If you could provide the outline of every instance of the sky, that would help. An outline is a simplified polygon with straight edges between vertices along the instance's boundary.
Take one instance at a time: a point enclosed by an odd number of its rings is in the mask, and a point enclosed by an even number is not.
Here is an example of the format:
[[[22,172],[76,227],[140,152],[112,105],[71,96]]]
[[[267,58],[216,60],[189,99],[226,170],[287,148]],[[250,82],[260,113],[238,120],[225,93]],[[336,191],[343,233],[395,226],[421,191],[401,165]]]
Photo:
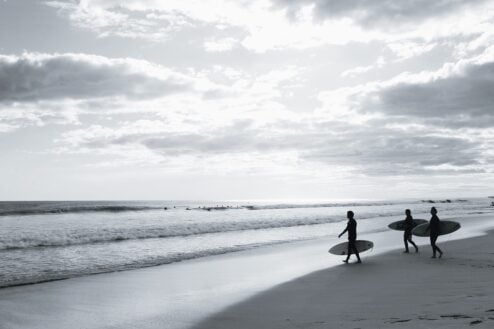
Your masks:
[[[394,1],[384,0],[126,0],[82,0],[78,1],[0,0],[0,200],[226,199],[231,200],[278,199],[316,200],[465,197],[494,195],[494,0],[425,0]]]

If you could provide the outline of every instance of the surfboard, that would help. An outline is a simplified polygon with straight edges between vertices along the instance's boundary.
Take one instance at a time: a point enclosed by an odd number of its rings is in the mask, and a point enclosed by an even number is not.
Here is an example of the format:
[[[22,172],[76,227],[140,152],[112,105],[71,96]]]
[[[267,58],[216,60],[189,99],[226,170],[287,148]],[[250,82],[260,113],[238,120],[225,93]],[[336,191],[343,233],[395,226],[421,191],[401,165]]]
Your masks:
[[[330,248],[328,252],[335,255],[347,255],[348,247],[348,242],[344,242],[336,245]],[[366,251],[372,248],[373,248],[374,245],[372,241],[362,240],[356,240],[356,246],[359,253],[362,252]]]
[[[452,233],[456,231],[461,227],[460,223],[453,221],[440,221],[439,231],[439,235],[444,235]],[[412,234],[416,236],[422,237],[426,237],[430,236],[429,223],[427,223],[419,225],[412,230]]]
[[[389,228],[395,230],[401,231],[405,231],[405,220],[401,220],[399,221],[393,222],[388,225]],[[413,219],[413,227],[415,227],[421,224],[427,223],[429,221],[422,219]]]

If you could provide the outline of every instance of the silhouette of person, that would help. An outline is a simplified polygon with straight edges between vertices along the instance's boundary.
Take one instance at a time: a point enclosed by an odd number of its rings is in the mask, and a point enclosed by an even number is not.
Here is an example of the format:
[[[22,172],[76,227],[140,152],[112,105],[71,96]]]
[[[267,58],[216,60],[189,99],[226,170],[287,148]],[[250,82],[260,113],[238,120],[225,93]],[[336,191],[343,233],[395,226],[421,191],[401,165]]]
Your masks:
[[[435,207],[432,207],[430,211],[430,212],[432,216],[429,223],[430,237],[430,241],[433,253],[432,258],[436,258],[436,251],[439,252],[439,258],[441,258],[443,254],[443,253],[440,248],[436,245],[436,241],[439,235],[440,221],[437,215],[437,211]]]
[[[412,217],[410,209],[406,209],[405,212],[406,216],[405,221],[404,242],[405,246],[405,253],[409,253],[408,242],[409,242],[414,246],[416,254],[418,252],[418,248],[416,244],[412,241],[412,230],[414,226],[413,217]]]
[[[357,263],[361,263],[361,260],[356,246],[357,232],[357,223],[355,219],[354,218],[354,214],[352,211],[348,211],[347,216],[348,220],[347,225],[343,232],[342,232],[338,235],[338,239],[339,238],[348,231],[348,245],[347,258],[342,262],[348,263],[350,257],[352,253],[353,252],[356,256],[358,260]]]

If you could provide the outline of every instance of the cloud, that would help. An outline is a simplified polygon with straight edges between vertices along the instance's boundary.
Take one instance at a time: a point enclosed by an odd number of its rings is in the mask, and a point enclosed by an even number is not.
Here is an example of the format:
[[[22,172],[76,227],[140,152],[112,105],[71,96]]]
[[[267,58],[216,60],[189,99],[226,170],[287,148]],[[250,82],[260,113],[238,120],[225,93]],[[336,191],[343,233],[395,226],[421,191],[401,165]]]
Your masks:
[[[443,78],[435,79],[425,83],[403,83],[388,87],[379,93],[379,109],[385,112],[424,117],[441,117],[445,115],[467,115],[472,116],[493,115],[494,93],[494,62],[469,67],[459,74]]]
[[[380,125],[371,125],[363,126],[355,125],[334,134],[332,138],[325,138],[320,147],[303,151],[302,156],[307,159],[316,160],[328,164],[335,164],[353,167],[355,171],[370,175],[413,175],[430,173],[475,172],[483,172],[486,168],[483,163],[484,156],[482,150],[482,144],[462,137],[443,136],[433,131],[421,135],[413,130],[406,131],[387,128]]]
[[[365,84],[342,88],[319,93],[321,107],[316,112],[320,117],[333,122],[346,122],[350,131],[332,130],[339,136],[336,140],[328,141],[325,147],[306,151],[305,156],[325,162],[361,166],[363,171],[374,175],[398,173],[418,174],[423,173],[490,172],[494,170],[492,165],[494,144],[494,113],[492,109],[494,84],[494,48],[490,47],[483,53],[478,56],[453,63],[446,63],[439,70],[414,73],[405,72],[389,80],[369,82]],[[338,146],[345,145],[345,149]]]
[[[470,41],[478,39],[478,43],[483,41],[477,37],[493,30],[493,0],[466,1],[462,0],[440,0],[436,1],[420,0],[400,1],[378,0],[357,0],[353,1],[337,0],[273,0],[275,8],[282,9],[291,20],[293,26],[297,25],[306,26],[308,20],[313,22],[312,28],[308,30],[310,37],[318,36],[316,26],[323,26],[326,33],[326,38],[318,39],[329,44],[345,44],[338,40],[338,35],[331,35],[334,30],[339,32],[346,31],[339,36],[344,36],[348,43],[353,41],[366,43],[372,41],[383,42],[391,52],[395,53],[399,60],[404,60],[427,53],[442,43],[446,45],[467,42],[463,49],[457,51],[457,56],[463,52],[475,47],[475,43],[469,45]]]
[[[340,19],[344,17],[350,18],[359,24],[367,27],[372,26],[396,24],[416,24],[428,19],[436,19],[441,16],[457,12],[472,5],[484,3],[485,0],[470,1],[458,0],[439,0],[435,1],[423,0],[396,1],[382,0],[356,0],[352,1],[340,0],[275,0],[275,3],[287,8],[289,13],[295,17],[299,11],[307,7],[311,7],[315,17],[322,19]]]
[[[34,103],[36,104],[27,103],[25,104],[16,104],[0,108],[0,132],[10,132],[19,129],[31,126],[43,127],[49,124],[68,125],[76,125],[80,124],[78,117],[78,111],[71,108],[69,104],[64,104],[64,106],[57,104]]]
[[[494,59],[488,51],[481,56],[473,59],[460,61],[455,64],[446,64],[439,70],[435,72],[424,72],[414,75],[405,75],[401,78],[374,85],[373,90],[367,92],[356,97],[359,103],[353,106],[361,112],[375,112],[390,116],[408,117],[416,119],[433,120],[449,125],[478,126],[482,127],[488,125],[494,128],[494,114],[492,105],[494,100]]]
[[[237,44],[238,42],[236,39],[232,38],[223,38],[221,39],[211,39],[204,42],[204,46],[207,52],[224,52],[232,50]]]
[[[60,14],[68,17],[75,26],[89,29],[97,33],[99,37],[103,37],[115,36],[134,39],[143,39],[153,41],[161,41],[167,39],[172,33],[188,27],[195,25],[188,17],[176,12],[157,12],[151,9],[133,10],[125,7],[124,4],[107,7],[103,5],[99,5],[97,1],[80,1],[76,2],[64,1],[48,1],[44,3],[49,6],[57,9]]]
[[[118,128],[105,127],[98,125],[91,126],[86,129],[79,129],[64,134],[64,140],[75,147],[99,148],[109,145],[117,145],[140,144],[159,153],[171,155],[231,153],[257,150],[257,136],[261,135],[261,131],[253,127],[251,120],[237,120],[226,126],[210,129],[197,125],[187,130],[178,130],[168,123],[161,120],[140,120],[133,122],[125,122]]]
[[[81,54],[53,54],[25,53],[19,56],[12,56],[0,55],[0,102],[27,102],[68,98],[73,99],[88,99],[106,97],[119,96],[136,99],[154,98],[193,89],[193,81],[185,76],[149,62],[131,59],[112,59],[100,56]]]
[[[200,32],[195,36],[200,40],[192,40],[205,45],[205,51],[231,50],[235,44],[254,52],[260,53],[275,49],[292,48],[301,49],[329,44],[344,44],[356,40],[364,42],[379,37],[374,32],[364,31],[346,21],[315,24],[309,16],[302,21],[292,22],[285,14],[283,9],[273,7],[273,2],[266,0],[245,1],[225,0],[198,0],[182,1],[178,0],[160,1],[148,1],[130,0],[125,2],[113,0],[87,0],[76,3],[64,1],[48,1],[49,5],[57,9],[62,16],[68,18],[74,26],[91,30],[101,37],[117,36],[118,37],[165,42],[172,34],[187,29]],[[221,10],[211,10],[211,8],[221,8]]]
[[[342,77],[349,77],[351,78],[361,74],[363,74],[372,70],[382,68],[386,63],[385,59],[381,56],[377,60],[374,64],[366,66],[362,66],[354,67],[354,68],[343,71],[340,75]]]
[[[417,73],[403,72],[388,80],[380,81],[371,81],[363,84],[320,92],[318,98],[322,105],[315,111],[324,117],[338,120],[345,120],[362,123],[372,119],[387,120],[388,123],[407,123],[412,122],[422,125],[438,126],[451,129],[466,128],[479,128],[494,127],[494,113],[492,109],[494,98],[494,46],[490,46],[480,55],[453,63],[446,63],[436,71],[422,71]]]
[[[460,136],[447,136],[434,131],[426,132],[407,129],[384,127],[381,122],[371,122],[366,125],[332,121],[316,121],[314,117],[306,120],[293,121],[289,120],[268,124],[263,124],[250,120],[238,120],[226,125],[212,129],[200,125],[186,130],[174,130],[170,124],[159,120],[142,120],[122,123],[118,128],[96,126],[75,130],[65,133],[62,140],[67,143],[69,151],[82,150],[91,153],[98,149],[101,154],[112,152],[116,149],[123,150],[121,156],[127,158],[131,149],[139,150],[146,149],[153,154],[153,160],[157,155],[165,162],[184,157],[204,163],[228,161],[230,168],[258,167],[261,156],[265,172],[281,166],[293,171],[324,165],[326,169],[343,167],[354,174],[375,175],[413,175],[431,173],[437,174],[483,172],[490,169],[486,165],[486,154],[483,142]],[[292,161],[279,163],[289,155]],[[141,157],[136,161],[144,161]]]
[[[112,36],[161,42],[170,40],[170,36],[180,31],[197,32],[193,44],[203,44],[206,51],[229,51],[239,46],[257,53],[290,48],[303,49],[330,45],[341,45],[356,42],[367,43],[374,40],[392,44],[391,49],[402,59],[429,51],[437,44],[433,41],[438,38],[452,38],[481,33],[492,29],[492,13],[489,0],[464,1],[456,0],[442,0],[434,1],[422,0],[400,1],[378,0],[358,0],[354,1],[330,0],[260,0],[246,1],[224,0],[191,0],[187,1],[173,0],[162,1],[154,0],[129,0],[124,2],[117,0],[85,0],[80,2],[60,1],[48,1],[47,4],[55,8],[75,26],[93,31],[100,37]]]
[[[428,43],[421,40],[419,42],[410,40],[406,40],[404,41],[398,41],[387,44],[387,47],[394,53],[395,53],[399,60],[405,60],[417,56],[424,54],[430,51],[438,44],[434,42]]]

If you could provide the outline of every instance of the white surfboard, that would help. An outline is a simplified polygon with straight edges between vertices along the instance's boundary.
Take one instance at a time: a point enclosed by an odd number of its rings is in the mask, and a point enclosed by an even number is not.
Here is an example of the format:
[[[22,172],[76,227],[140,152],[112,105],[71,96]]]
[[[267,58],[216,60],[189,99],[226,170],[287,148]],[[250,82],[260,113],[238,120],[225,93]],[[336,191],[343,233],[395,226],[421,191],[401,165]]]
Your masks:
[[[336,245],[330,248],[328,252],[335,255],[347,255],[348,247],[348,242],[344,242]],[[359,253],[362,252],[366,251],[373,248],[374,245],[372,241],[362,240],[356,240],[356,246]]]

